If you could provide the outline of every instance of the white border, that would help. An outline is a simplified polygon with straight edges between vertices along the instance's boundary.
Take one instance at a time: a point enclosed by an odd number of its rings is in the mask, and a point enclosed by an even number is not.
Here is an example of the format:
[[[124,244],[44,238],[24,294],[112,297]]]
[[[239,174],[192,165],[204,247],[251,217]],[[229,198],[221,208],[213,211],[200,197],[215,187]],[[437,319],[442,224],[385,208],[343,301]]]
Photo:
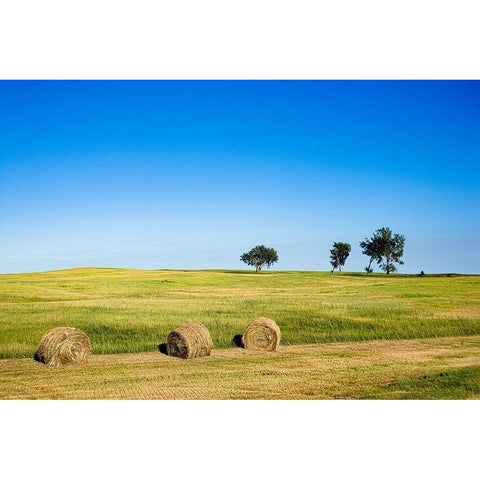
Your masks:
[[[478,433],[480,426],[479,403],[474,401],[152,401],[5,401],[0,404],[2,427],[0,438],[1,463],[0,471],[7,473],[3,478],[24,479],[42,476],[51,479],[122,478],[198,478],[219,479],[294,478],[437,479],[470,478],[478,469]]]
[[[477,59],[480,38],[478,1],[472,0],[407,0],[387,2],[383,0],[298,0],[294,1],[270,0],[244,0],[240,1],[208,0],[129,1],[95,0],[70,1],[58,0],[8,0],[3,2],[0,20],[0,78],[21,79],[108,79],[113,78],[132,79],[272,79],[340,79],[428,79],[435,78],[480,79],[480,63]]]

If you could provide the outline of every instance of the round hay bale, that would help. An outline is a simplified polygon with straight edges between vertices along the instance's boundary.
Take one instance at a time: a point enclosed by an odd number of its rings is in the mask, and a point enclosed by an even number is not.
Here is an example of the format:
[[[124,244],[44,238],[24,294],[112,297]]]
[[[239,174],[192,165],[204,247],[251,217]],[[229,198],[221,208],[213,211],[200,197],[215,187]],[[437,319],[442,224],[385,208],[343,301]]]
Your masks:
[[[91,346],[87,335],[82,331],[78,329],[70,327],[58,327],[50,330],[41,338],[37,351],[35,355],[35,359],[43,363],[49,367],[56,367],[68,364],[73,364],[86,363],[91,350]]]
[[[275,321],[265,317],[258,318],[248,325],[243,335],[244,349],[273,351],[277,349],[281,339],[281,331]]]
[[[208,356],[212,350],[213,344],[209,330],[202,323],[192,323],[180,326],[168,334],[166,343],[168,355],[186,359],[204,356]]]

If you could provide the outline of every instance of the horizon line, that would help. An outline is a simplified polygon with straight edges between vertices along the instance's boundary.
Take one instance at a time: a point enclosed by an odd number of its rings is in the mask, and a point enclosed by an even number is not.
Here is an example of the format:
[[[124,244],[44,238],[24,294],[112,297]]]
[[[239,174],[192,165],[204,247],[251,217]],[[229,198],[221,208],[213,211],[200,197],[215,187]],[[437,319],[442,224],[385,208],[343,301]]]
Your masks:
[[[50,273],[61,272],[65,272],[77,270],[124,270],[144,272],[160,272],[162,271],[169,272],[242,272],[251,273],[257,275],[272,273],[286,273],[290,272],[297,273],[326,273],[335,276],[339,276],[351,274],[360,274],[366,276],[373,276],[378,275],[387,276],[386,272],[373,272],[368,274],[363,271],[345,271],[333,273],[329,270],[280,270],[270,269],[259,272],[255,272],[255,270],[245,269],[221,268],[188,269],[180,268],[170,268],[144,269],[123,267],[84,266],[86,267],[74,267],[63,269],[44,270],[24,272],[8,272],[0,273],[0,276],[7,275],[21,275]],[[440,276],[444,275],[467,276],[479,276],[479,273],[440,272],[442,273],[425,273],[424,276]],[[391,272],[388,276],[421,276],[420,273],[413,273]]]

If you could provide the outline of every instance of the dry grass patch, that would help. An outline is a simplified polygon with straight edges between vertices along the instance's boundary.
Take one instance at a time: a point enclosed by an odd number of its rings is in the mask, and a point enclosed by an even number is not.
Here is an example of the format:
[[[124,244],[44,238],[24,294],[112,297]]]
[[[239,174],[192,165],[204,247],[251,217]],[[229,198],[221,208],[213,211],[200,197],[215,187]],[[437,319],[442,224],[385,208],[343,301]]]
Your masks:
[[[87,366],[60,367],[54,371],[30,359],[16,359],[0,360],[0,398],[143,399],[252,399],[393,398],[480,398],[480,336],[414,340],[339,343],[326,345],[282,346],[275,352],[259,352],[236,349],[214,349],[209,357],[195,358],[188,362],[156,352],[114,355],[94,355]]]

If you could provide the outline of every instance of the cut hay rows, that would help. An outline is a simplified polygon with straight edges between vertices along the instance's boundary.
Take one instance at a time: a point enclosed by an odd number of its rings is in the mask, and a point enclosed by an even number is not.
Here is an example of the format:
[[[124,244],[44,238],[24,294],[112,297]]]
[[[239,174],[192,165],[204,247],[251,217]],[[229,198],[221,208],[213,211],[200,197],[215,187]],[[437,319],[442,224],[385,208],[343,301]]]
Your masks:
[[[168,355],[178,357],[185,359],[210,355],[213,345],[209,330],[202,323],[192,323],[183,325],[170,332],[167,338],[167,351]]]
[[[37,351],[35,355],[35,359],[43,363],[49,367],[57,367],[62,365],[73,364],[86,363],[91,351],[91,346],[87,335],[82,331],[78,329],[70,327],[58,327],[48,331],[41,339]]]
[[[276,350],[280,342],[281,336],[281,331],[277,324],[271,319],[264,317],[258,318],[248,325],[243,335],[243,341],[245,349],[273,351]]]

